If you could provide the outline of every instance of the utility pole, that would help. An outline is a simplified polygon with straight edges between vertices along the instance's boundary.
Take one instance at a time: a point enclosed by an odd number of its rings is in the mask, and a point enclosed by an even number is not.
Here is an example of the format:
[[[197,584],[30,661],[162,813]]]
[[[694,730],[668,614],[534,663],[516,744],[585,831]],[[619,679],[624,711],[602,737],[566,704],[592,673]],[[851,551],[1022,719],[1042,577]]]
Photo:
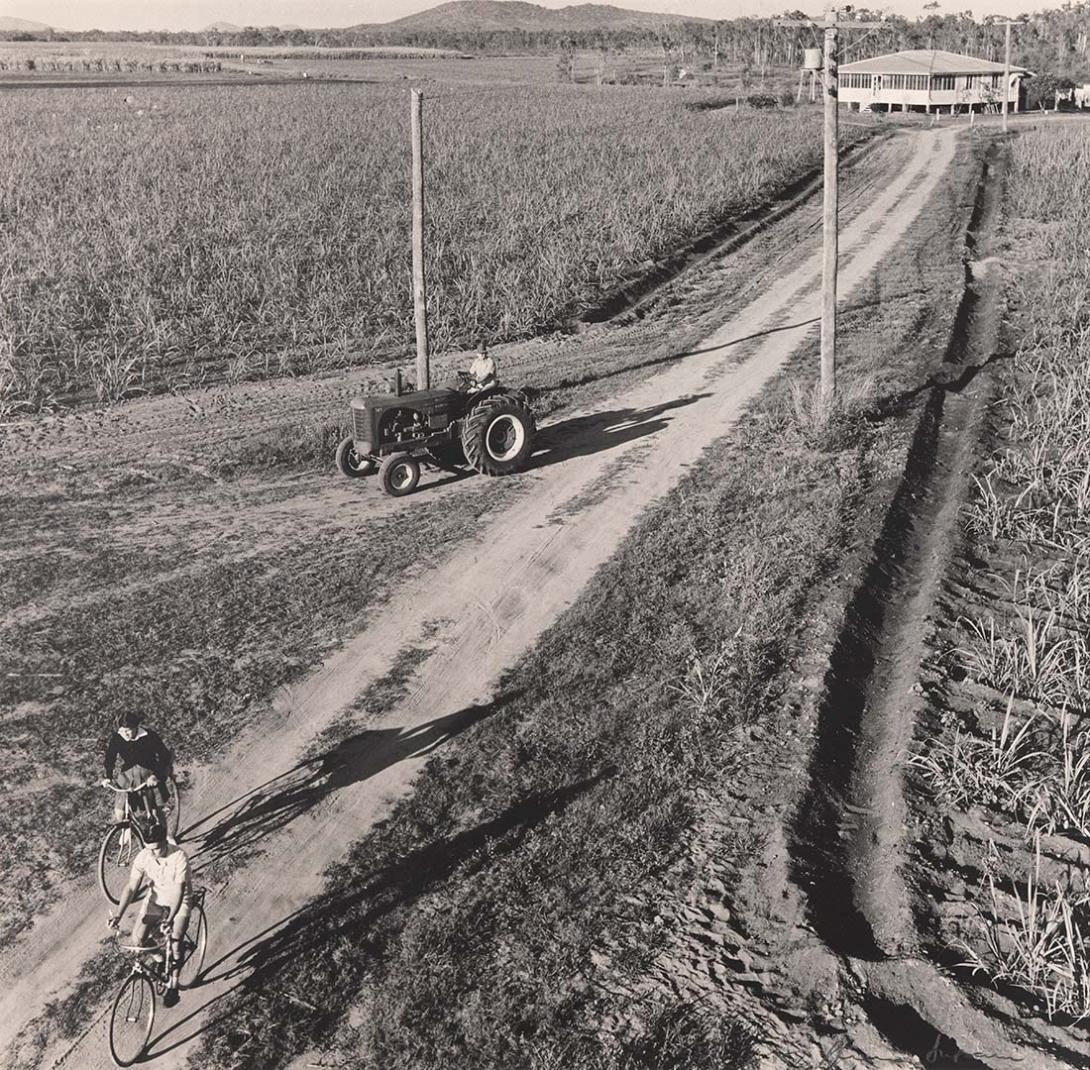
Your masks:
[[[422,92],[416,89],[411,89],[412,184],[413,203],[412,230],[413,288],[417,355],[416,360],[416,390],[430,389],[430,371],[427,326],[427,313],[424,253],[424,194],[422,128]]]
[[[830,7],[826,13],[824,36],[824,150],[823,247],[821,345],[821,388],[823,401],[831,401],[835,395],[836,383],[836,314],[838,259],[838,213],[839,201],[838,178],[838,80],[836,11]]]
[[[838,30],[842,28],[862,29],[882,27],[882,23],[848,21],[838,24],[836,9],[829,6],[821,23],[814,19],[794,20],[773,20],[776,26],[822,26],[824,34],[824,165],[822,299],[821,332],[821,392],[823,401],[831,403],[836,391],[836,321],[838,254],[838,63],[837,55]]]
[[[1002,131],[1007,133],[1008,125],[1008,103],[1010,84],[1011,46],[1011,26],[1024,24],[1022,20],[1006,20],[1004,24],[1005,28],[1005,52],[1004,75],[1002,109]]]

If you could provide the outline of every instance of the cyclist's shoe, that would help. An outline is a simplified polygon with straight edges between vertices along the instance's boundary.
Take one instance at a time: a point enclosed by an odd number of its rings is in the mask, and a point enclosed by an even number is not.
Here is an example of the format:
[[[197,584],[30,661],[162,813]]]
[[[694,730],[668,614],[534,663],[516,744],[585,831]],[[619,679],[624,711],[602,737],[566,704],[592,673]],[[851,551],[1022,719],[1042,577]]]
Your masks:
[[[166,989],[163,996],[163,1000],[164,1006],[169,1008],[175,1006],[179,1001],[179,993],[176,986],[171,986]]]

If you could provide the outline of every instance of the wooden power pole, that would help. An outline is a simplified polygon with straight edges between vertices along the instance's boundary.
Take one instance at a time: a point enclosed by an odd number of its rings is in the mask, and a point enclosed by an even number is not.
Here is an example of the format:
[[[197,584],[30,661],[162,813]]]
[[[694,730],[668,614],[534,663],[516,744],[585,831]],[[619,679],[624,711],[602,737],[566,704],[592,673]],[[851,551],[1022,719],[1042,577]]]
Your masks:
[[[422,92],[416,89],[411,89],[412,184],[413,203],[412,232],[413,286],[416,338],[416,390],[430,389],[430,373],[427,322],[426,282],[424,256],[424,192],[422,126]]]
[[[836,324],[838,249],[838,30],[842,28],[860,29],[881,27],[882,23],[851,21],[837,23],[836,8],[829,7],[821,23],[812,19],[794,20],[782,19],[774,21],[777,26],[822,26],[824,33],[823,65],[824,77],[824,152],[823,245],[821,342],[821,389],[823,400],[832,401],[836,390]]]
[[[824,400],[831,401],[836,390],[836,319],[838,256],[838,215],[839,201],[838,178],[838,97],[837,30],[835,9],[829,8],[826,13],[824,36],[824,161],[822,307],[821,332],[821,392]]]
[[[1004,24],[1005,28],[1005,54],[1002,111],[1002,128],[1005,133],[1008,128],[1008,103],[1010,84],[1011,50],[1011,27],[1015,25],[1024,25],[1023,20],[1006,20]]]

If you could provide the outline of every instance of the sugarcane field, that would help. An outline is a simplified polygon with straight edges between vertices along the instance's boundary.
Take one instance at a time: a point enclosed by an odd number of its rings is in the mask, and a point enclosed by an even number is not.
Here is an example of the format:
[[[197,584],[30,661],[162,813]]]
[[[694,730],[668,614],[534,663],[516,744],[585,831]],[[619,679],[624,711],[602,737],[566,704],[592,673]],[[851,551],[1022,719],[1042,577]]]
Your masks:
[[[911,1070],[1070,1070],[1090,1063],[1090,1],[1025,13],[1009,0],[957,13],[917,0],[896,7],[795,9],[689,0],[566,5],[564,0],[233,0],[4,0],[0,17],[0,774],[0,1068],[15,1070]]]

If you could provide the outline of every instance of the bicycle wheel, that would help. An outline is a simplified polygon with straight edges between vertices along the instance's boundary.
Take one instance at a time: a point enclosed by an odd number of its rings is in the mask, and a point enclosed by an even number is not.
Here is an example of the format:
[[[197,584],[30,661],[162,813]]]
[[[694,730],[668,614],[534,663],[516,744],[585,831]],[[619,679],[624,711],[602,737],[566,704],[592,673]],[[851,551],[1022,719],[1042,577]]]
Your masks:
[[[186,988],[194,987],[199,978],[204,964],[208,939],[208,929],[206,915],[202,905],[198,904],[192,908],[183,945],[183,958],[179,973],[180,986]]]
[[[111,1055],[118,1066],[126,1067],[137,1061],[145,1051],[149,1041],[154,1021],[155,1009],[155,994],[152,982],[142,974],[134,972],[126,979],[114,1000],[111,1016],[109,1034]]]
[[[129,879],[132,863],[144,844],[142,835],[135,823],[119,823],[111,826],[107,832],[100,849],[98,866],[99,882],[103,892],[110,903],[117,904]]]

